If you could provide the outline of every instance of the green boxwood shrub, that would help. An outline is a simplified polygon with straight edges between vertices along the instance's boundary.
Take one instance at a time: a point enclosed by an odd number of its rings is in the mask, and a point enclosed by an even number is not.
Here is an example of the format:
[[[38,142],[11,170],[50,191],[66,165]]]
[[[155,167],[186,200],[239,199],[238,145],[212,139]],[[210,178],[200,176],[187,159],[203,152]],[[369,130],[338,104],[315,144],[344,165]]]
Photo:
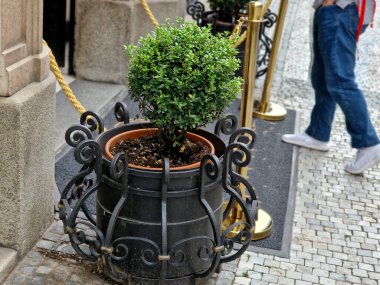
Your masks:
[[[140,109],[145,117],[154,122],[175,145],[180,145],[186,131],[197,128],[215,120],[231,102],[235,99],[241,88],[242,80],[234,75],[239,66],[239,61],[236,57],[236,50],[232,46],[232,42],[222,35],[218,36],[212,35],[209,27],[201,28],[191,23],[184,23],[180,18],[175,25],[165,24],[158,26],[153,33],[140,40],[138,46],[130,45],[125,47],[130,60],[129,71],[129,86],[132,99],[139,102]]]

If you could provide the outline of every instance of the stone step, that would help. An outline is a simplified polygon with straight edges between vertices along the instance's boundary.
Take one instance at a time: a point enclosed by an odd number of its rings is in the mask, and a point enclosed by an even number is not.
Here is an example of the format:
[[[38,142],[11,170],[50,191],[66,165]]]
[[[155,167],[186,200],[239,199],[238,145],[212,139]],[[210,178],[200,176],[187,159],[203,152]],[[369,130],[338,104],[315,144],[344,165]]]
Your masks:
[[[72,88],[74,94],[82,105],[88,110],[96,113],[101,117],[105,116],[110,110],[112,110],[115,103],[123,99],[127,96],[127,89],[125,85],[99,82],[84,80],[76,80],[70,83],[70,87]],[[62,90],[59,90],[56,95],[56,144],[55,151],[57,160],[65,154],[68,149],[64,137],[66,130],[71,126],[75,124],[79,124],[80,115],[71,104],[64,94]]]
[[[15,250],[7,248],[1,247],[0,248],[0,284],[2,283],[15,266],[17,262],[17,253]]]

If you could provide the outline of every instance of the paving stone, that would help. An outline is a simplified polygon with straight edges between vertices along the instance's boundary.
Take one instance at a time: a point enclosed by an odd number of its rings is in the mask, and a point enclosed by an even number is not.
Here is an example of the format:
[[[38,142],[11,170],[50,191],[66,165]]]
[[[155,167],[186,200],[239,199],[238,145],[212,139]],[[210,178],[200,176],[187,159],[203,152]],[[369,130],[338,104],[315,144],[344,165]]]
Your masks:
[[[227,279],[229,280],[233,280],[235,278],[235,274],[233,272],[227,271],[221,271],[218,275],[219,278]]]
[[[320,283],[318,284],[325,285],[335,285],[336,283],[336,281],[328,278],[322,277],[320,277],[320,281],[319,281]]]
[[[46,283],[44,277],[38,276],[34,276],[36,277],[33,277],[28,280],[26,280],[26,283],[30,285],[45,285]]]
[[[39,241],[38,242],[36,246],[37,246],[37,247],[42,249],[51,250],[53,247],[55,243],[51,241],[45,240],[41,240]]]
[[[60,234],[52,232],[48,232],[44,234],[43,239],[46,240],[50,241],[55,242],[59,241],[62,236],[62,234]]]
[[[219,285],[231,285],[233,284],[233,280],[227,279],[225,279],[218,277],[216,283],[217,285],[221,284]]]
[[[310,282],[300,280],[296,280],[296,283],[294,284],[299,285],[312,285],[312,283]]]
[[[42,274],[46,275],[50,273],[53,269],[53,268],[46,266],[39,266],[36,270],[35,272],[38,274]]]
[[[320,269],[314,269],[313,272],[314,275],[321,277],[329,277],[329,271]]]
[[[317,285],[319,281],[319,277],[308,273],[302,273],[302,280],[314,283],[317,283]]]
[[[269,283],[264,281],[260,281],[252,280],[250,284],[251,285],[272,285],[272,283]]]
[[[362,285],[378,285],[378,281],[372,279],[364,278],[362,280]]]
[[[262,277],[262,279],[260,280],[271,283],[276,283],[276,285],[279,279],[279,276],[277,276],[273,274],[263,274]]]
[[[358,269],[353,269],[353,275],[360,277],[368,277],[368,272],[366,270]]]
[[[245,285],[250,285],[251,281],[251,279],[246,277],[236,277],[234,281],[234,284]]]
[[[8,278],[4,284],[25,284],[25,282],[26,276],[22,274],[14,274],[9,277]]]

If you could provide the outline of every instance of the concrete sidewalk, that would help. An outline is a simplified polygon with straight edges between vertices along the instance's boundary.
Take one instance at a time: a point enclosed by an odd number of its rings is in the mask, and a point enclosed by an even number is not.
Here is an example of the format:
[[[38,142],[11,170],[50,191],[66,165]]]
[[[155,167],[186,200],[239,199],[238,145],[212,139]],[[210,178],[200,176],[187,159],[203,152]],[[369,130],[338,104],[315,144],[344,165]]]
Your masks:
[[[298,184],[292,242],[290,258],[283,258],[251,252],[247,252],[237,261],[223,265],[221,273],[203,281],[203,284],[231,285],[229,284],[254,285],[284,284],[295,285],[322,284],[332,285],[359,284],[380,285],[380,166],[377,166],[361,175],[355,176],[345,173],[343,169],[346,162],[354,156],[354,150],[350,148],[350,139],[345,130],[344,118],[340,110],[337,110],[332,136],[332,149],[326,153],[303,149],[299,149]],[[289,9],[274,87],[271,101],[300,112],[301,120],[301,130],[307,126],[314,98],[308,75],[310,57],[309,44],[309,25],[312,14],[310,1],[289,0]],[[62,224],[57,220],[46,233],[44,237],[7,278],[4,284],[114,284],[97,273],[96,266],[78,261],[68,241],[68,237],[62,234]],[[377,10],[374,29],[369,29],[361,38],[359,45],[358,82],[367,97],[369,108],[376,130],[380,133],[380,52],[380,9]],[[273,2],[274,12],[278,6],[279,0]]]

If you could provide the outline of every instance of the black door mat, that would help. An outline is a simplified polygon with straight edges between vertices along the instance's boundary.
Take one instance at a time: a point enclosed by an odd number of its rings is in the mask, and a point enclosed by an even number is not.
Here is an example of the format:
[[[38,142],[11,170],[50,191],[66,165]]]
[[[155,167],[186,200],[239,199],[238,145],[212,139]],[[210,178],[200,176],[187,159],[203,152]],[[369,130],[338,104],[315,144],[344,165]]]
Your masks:
[[[272,234],[263,240],[253,241],[248,249],[250,251],[279,256],[280,257],[290,257],[290,251],[297,184],[298,160],[298,148],[282,142],[281,137],[283,134],[294,133],[298,131],[298,117],[296,111],[292,110],[287,110],[287,114],[285,120],[276,122],[259,119],[253,119],[253,128],[256,132],[257,136],[253,151],[253,158],[249,166],[248,175],[248,179],[250,183],[255,189],[260,203],[260,207],[271,216],[273,223]],[[226,112],[234,114],[239,118],[240,112],[240,101],[236,100]]]
[[[289,257],[290,251],[297,183],[298,148],[292,146],[281,141],[281,135],[295,132],[296,114],[295,110],[287,110],[288,112],[285,120],[278,122],[272,122],[256,119],[254,123],[256,128],[257,138],[254,150],[253,160],[251,163],[251,168],[248,172],[250,182],[255,188],[258,194],[261,208],[267,212],[272,218],[273,222],[272,234],[267,238],[257,241],[253,241],[249,250],[284,257]]]

